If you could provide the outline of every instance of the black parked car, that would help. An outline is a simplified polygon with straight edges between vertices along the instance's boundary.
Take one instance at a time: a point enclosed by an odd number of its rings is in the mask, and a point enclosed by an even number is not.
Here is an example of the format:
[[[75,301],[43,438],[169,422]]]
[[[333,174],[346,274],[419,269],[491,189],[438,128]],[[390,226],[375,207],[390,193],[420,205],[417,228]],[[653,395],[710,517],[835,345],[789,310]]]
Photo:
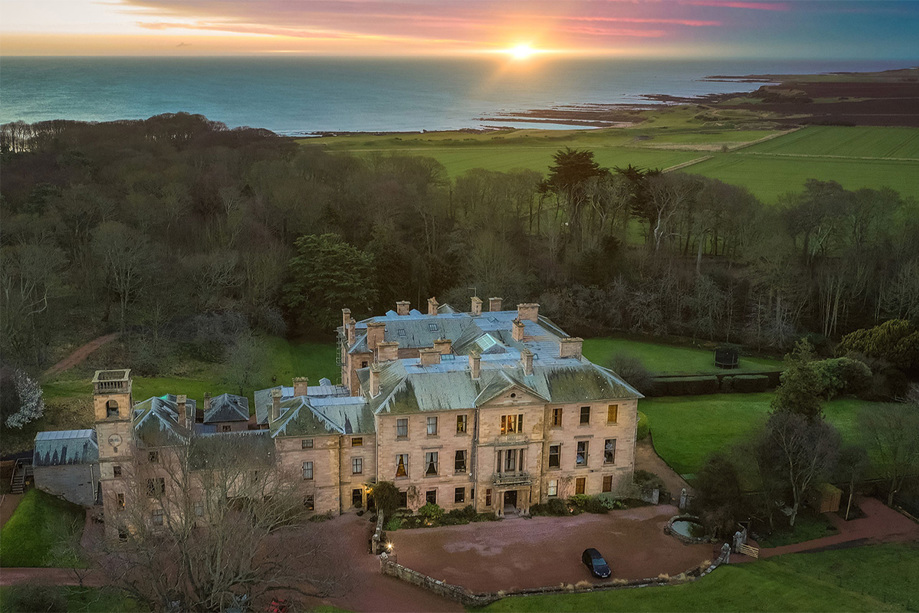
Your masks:
[[[594,576],[600,578],[609,578],[611,575],[611,570],[609,566],[597,549],[593,548],[588,548],[583,552],[582,557],[583,562]]]

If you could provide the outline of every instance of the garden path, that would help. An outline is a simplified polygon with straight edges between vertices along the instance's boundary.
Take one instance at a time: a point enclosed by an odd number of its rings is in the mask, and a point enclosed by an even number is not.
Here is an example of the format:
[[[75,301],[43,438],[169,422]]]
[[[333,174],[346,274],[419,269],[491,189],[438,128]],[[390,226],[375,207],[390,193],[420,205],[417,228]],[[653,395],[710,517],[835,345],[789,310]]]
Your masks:
[[[653,445],[652,434],[636,442],[635,465],[635,470],[645,470],[660,476],[673,497],[678,500],[682,488],[687,488],[687,493],[692,494],[692,489],[683,478],[670,467],[657,453]]]
[[[61,373],[85,361],[89,355],[105,344],[110,342],[119,336],[119,332],[114,332],[109,334],[101,336],[85,344],[78,348],[69,355],[45,371],[44,376],[53,376]]]

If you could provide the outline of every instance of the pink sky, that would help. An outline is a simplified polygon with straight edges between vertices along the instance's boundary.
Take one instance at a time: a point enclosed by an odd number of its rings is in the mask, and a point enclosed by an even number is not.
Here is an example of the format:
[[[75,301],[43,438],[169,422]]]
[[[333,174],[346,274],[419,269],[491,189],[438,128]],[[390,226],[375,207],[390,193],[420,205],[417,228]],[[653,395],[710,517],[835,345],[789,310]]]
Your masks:
[[[884,42],[897,44],[897,36],[906,36],[902,44],[909,45],[909,34],[896,34],[897,24],[916,23],[916,3],[699,0],[231,0],[1,0],[0,53],[7,55],[181,55],[299,53],[333,55],[429,55],[490,53],[521,45],[548,52],[601,55],[757,55],[798,44],[801,50],[816,49],[815,41],[850,49],[859,40],[842,40],[863,23],[890,24]],[[838,15],[856,12],[862,16],[840,21]]]

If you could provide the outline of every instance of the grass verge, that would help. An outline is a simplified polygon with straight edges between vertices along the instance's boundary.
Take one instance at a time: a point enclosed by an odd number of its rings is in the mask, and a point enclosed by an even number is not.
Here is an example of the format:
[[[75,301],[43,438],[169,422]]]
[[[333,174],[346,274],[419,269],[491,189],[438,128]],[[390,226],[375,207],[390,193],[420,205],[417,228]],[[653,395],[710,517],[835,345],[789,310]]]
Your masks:
[[[57,544],[61,536],[61,527],[76,525],[81,531],[85,514],[83,508],[33,488],[26,493],[13,515],[0,532],[0,567],[41,567],[54,566],[51,556],[51,551]]]

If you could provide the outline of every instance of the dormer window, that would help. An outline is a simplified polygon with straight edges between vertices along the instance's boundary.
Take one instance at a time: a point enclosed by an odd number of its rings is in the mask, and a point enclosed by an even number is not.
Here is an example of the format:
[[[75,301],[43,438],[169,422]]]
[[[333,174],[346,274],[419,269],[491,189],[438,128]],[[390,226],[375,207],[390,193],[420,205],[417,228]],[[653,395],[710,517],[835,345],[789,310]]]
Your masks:
[[[403,337],[407,336],[406,335],[406,333],[404,329],[401,328],[397,330],[397,332],[398,336]]]
[[[428,323],[429,332],[430,331],[435,332],[439,330],[438,324],[436,323]]]

